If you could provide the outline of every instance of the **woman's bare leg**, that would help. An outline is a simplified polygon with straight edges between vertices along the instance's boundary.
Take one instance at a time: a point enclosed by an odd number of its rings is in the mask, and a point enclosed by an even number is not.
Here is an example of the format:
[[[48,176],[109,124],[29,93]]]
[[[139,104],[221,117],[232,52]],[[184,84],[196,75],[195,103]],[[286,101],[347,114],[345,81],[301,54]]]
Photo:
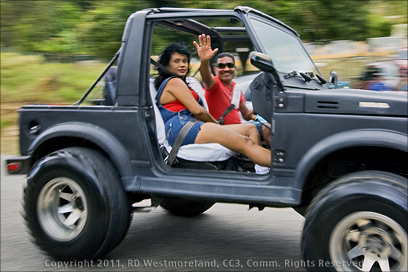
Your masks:
[[[202,125],[201,129],[196,138],[195,143],[199,144],[208,143],[218,143],[231,150],[241,153],[245,155],[255,163],[266,167],[270,167],[271,163],[271,151],[262,147],[247,136],[242,135],[236,131],[232,130],[228,128],[230,126],[221,126],[217,124],[213,123],[206,123]]]
[[[260,137],[259,133],[255,125],[251,123],[245,123],[243,124],[239,124],[225,125],[224,127],[237,132],[242,135],[247,136],[252,139],[255,143],[259,145],[261,144]]]

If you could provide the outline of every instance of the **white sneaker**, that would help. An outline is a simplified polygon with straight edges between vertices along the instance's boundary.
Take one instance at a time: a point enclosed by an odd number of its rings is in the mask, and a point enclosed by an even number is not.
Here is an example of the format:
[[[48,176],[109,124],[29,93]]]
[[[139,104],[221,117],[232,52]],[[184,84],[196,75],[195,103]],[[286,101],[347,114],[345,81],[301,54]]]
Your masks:
[[[255,166],[255,170],[256,174],[268,174],[270,172],[270,168],[268,167],[264,167],[256,164]]]

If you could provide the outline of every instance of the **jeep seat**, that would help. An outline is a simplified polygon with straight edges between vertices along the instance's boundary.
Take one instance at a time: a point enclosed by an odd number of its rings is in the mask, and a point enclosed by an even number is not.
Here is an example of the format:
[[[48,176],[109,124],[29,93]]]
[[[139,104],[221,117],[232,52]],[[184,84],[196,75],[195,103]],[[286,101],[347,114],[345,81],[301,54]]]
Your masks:
[[[115,104],[116,100],[116,83],[117,67],[110,67],[108,71],[106,73],[104,77],[105,85],[103,89],[103,94],[105,101],[105,105],[112,106]]]
[[[188,161],[203,162],[218,162],[227,160],[232,157],[236,155],[237,153],[228,149],[217,143],[209,143],[205,144],[192,144],[181,146],[177,153],[177,157]],[[157,132],[158,143],[166,148],[167,152],[171,152],[171,147],[168,143],[165,136],[165,129],[164,122],[162,118],[158,108],[155,102],[155,97],[157,92],[154,86],[154,79],[150,79],[150,93],[155,113],[155,117]],[[207,106],[204,96],[204,91],[200,83],[194,78],[187,78],[187,81],[191,88],[197,92],[199,96],[203,99],[205,107]]]

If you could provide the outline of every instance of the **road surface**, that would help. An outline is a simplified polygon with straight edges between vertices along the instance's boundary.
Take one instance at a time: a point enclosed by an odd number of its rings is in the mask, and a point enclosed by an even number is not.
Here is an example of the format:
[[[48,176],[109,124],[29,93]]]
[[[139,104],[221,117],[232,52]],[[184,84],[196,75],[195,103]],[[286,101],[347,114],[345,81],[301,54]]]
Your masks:
[[[248,210],[248,206],[231,204],[217,204],[205,213],[195,218],[182,218],[171,215],[161,208],[157,208],[148,213],[135,213],[132,224],[126,237],[121,244],[102,260],[88,261],[79,260],[69,263],[57,262],[39,250],[31,241],[23,221],[21,200],[25,180],[24,176],[5,176],[4,163],[2,156],[1,181],[1,271],[305,271],[306,262],[301,261],[300,252],[300,240],[304,219],[291,209],[265,208],[264,212],[256,209]],[[141,204],[151,204],[148,200]]]

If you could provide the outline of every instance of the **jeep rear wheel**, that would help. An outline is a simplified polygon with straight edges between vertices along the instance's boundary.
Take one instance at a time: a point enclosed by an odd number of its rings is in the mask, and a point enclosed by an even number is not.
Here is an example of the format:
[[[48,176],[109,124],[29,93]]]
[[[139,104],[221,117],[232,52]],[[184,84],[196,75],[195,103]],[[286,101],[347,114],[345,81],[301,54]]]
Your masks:
[[[93,150],[84,148],[67,148],[50,154],[35,165],[28,178],[27,185],[24,191],[24,208],[27,225],[37,245],[49,255],[59,260],[79,260],[101,258],[119,244],[126,234],[131,220],[131,208],[121,184],[119,177],[109,160],[99,153]]]
[[[164,197],[159,205],[161,206],[173,215],[187,217],[192,217],[197,216],[203,213],[214,205],[214,202],[211,202],[203,200],[190,200],[182,198],[176,197]]]
[[[78,237],[86,225],[88,218],[88,200],[80,185],[68,177],[56,177],[48,182],[42,189],[38,197],[37,206],[37,214],[39,223],[46,234],[56,240],[61,241],[69,241]]]
[[[407,271],[408,248],[407,223],[407,179],[397,175],[376,171],[368,171],[356,173],[343,177],[320,192],[307,210],[305,224],[302,236],[302,251],[305,261],[310,265],[306,268],[310,271]]]

